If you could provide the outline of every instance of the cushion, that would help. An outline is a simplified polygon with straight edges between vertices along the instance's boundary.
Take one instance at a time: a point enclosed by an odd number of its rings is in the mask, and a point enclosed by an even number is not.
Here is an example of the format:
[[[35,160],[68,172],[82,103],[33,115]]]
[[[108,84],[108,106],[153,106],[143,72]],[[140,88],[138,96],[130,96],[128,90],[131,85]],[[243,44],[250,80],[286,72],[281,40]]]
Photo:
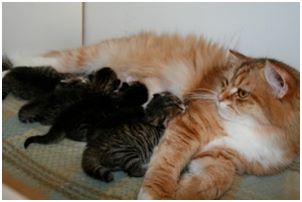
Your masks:
[[[9,95],[2,103],[2,157],[3,179],[4,183],[31,199],[136,199],[138,192],[144,178],[129,177],[123,172],[114,172],[114,182],[106,183],[88,176],[81,170],[81,157],[86,143],[66,139],[56,144],[44,145],[36,144],[32,144],[25,150],[23,144],[26,138],[34,135],[43,134],[48,130],[49,126],[43,126],[37,123],[25,124],[19,121],[17,115],[19,108],[27,102],[15,98]],[[273,176],[243,176],[236,179],[234,185],[230,191],[222,199],[299,199],[299,163],[299,157],[287,170]]]

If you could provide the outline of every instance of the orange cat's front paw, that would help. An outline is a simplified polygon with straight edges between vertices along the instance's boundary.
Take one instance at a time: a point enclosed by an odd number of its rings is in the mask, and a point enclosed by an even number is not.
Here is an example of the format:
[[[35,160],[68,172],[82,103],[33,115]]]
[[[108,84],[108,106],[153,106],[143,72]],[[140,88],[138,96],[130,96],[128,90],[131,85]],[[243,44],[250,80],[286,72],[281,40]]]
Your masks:
[[[142,187],[139,192],[137,199],[142,200],[151,200],[156,199],[149,193],[147,193],[149,192]]]
[[[168,194],[156,194],[156,192],[152,192],[151,190],[145,189],[142,187],[139,192],[137,199],[142,200],[160,200],[158,199],[162,200],[164,199],[166,200],[170,200],[174,198],[171,196],[166,195]]]
[[[169,199],[173,199],[173,196],[175,192],[176,184],[172,183],[169,184],[173,184],[173,186],[169,185],[168,181],[164,184],[163,182],[162,184],[156,183],[158,181],[153,181],[151,182],[145,181],[142,186],[140,190],[138,195],[138,199],[146,200],[150,200]]]

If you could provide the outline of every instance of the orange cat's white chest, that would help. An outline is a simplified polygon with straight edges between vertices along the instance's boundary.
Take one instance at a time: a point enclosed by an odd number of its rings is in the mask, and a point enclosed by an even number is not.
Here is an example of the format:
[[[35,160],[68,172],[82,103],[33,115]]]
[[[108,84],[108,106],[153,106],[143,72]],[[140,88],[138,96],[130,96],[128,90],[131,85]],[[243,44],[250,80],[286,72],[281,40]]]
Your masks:
[[[247,161],[261,164],[265,168],[270,168],[268,167],[279,165],[283,160],[284,156],[282,150],[275,140],[271,137],[276,134],[266,134],[267,132],[258,127],[251,123],[237,122],[226,121],[222,124],[227,135],[213,140],[209,144],[205,146],[203,150],[207,151],[217,147],[229,148],[235,151],[245,158]]]

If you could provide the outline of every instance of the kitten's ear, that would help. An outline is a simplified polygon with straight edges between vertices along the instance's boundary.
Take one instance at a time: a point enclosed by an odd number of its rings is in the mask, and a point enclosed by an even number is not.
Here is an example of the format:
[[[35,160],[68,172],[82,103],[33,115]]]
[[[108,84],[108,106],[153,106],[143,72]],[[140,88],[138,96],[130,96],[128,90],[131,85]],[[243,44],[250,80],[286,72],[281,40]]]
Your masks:
[[[158,93],[154,93],[156,94],[153,94],[154,99],[155,98],[160,96],[160,94]]]
[[[229,60],[231,63],[231,64],[235,65],[239,65],[243,62],[248,60],[251,59],[251,58],[244,55],[238,52],[231,49],[229,49]]]
[[[264,74],[267,81],[273,90],[274,95],[279,98],[283,98],[288,92],[289,88],[288,85],[290,78],[289,73],[288,75],[287,71],[280,67],[267,60],[266,61],[264,69]]]

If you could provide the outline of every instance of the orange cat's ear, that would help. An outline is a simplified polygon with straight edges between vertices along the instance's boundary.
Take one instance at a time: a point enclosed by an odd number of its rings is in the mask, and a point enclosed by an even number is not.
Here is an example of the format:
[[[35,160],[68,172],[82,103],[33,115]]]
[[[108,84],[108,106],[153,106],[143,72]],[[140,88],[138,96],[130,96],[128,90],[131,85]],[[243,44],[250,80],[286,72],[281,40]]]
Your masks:
[[[234,50],[230,49],[229,50],[229,60],[231,63],[232,64],[237,66],[241,64],[241,63],[250,59],[251,59],[251,58],[244,55]]]
[[[279,98],[283,98],[288,92],[289,89],[288,84],[290,81],[290,76],[286,70],[281,67],[277,66],[279,65],[274,64],[268,60],[267,59],[265,65],[264,70],[264,74],[266,79],[268,83],[272,89],[275,96]]]

